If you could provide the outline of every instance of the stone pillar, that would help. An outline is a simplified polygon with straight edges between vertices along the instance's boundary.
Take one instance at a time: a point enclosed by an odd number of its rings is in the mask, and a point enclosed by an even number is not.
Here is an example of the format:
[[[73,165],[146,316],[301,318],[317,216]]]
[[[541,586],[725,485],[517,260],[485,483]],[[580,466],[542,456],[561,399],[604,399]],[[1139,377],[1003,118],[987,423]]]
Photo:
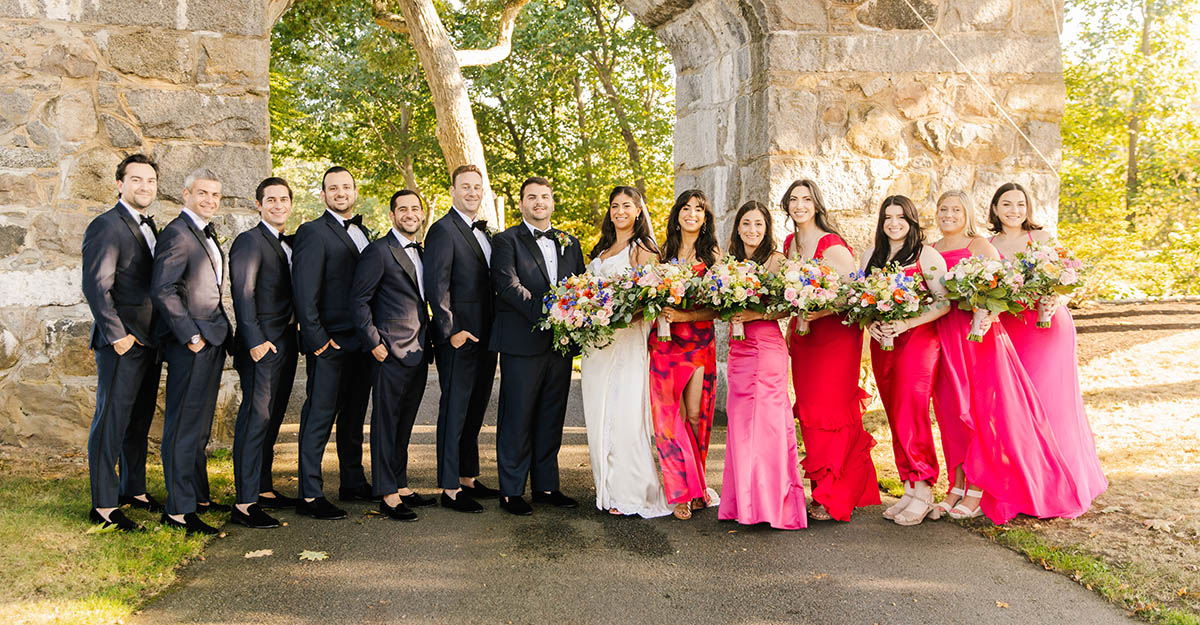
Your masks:
[[[270,169],[267,102],[269,45],[261,0],[105,0],[94,2],[0,1],[0,399],[0,441],[19,443],[30,440],[82,446],[94,408],[95,366],[88,344],[91,316],[80,290],[80,245],[88,221],[115,203],[115,166],[124,155],[140,151],[151,155],[160,164],[159,199],[151,210],[161,227],[179,212],[183,177],[193,168],[206,165],[223,177],[225,198],[216,224],[227,249],[232,236],[253,222],[253,188]],[[222,417],[234,410],[236,376],[228,371],[218,407]],[[218,418],[217,436],[224,435],[229,419]]]

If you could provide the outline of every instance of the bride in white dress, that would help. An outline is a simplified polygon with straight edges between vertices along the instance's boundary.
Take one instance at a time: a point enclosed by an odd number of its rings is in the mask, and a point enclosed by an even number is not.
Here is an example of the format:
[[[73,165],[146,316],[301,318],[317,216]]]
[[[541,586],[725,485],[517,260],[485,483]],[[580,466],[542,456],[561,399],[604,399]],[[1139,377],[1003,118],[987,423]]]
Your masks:
[[[626,328],[616,330],[611,344],[584,356],[581,363],[582,393],[591,465],[595,484],[597,508],[621,515],[639,515],[646,518],[669,515],[672,509],[667,503],[655,459],[649,390],[649,357],[647,349],[648,323],[640,320]],[[599,276],[614,277],[634,266],[655,260],[657,249],[643,200],[635,188],[620,186],[610,193],[610,208],[602,226],[601,240],[593,251],[594,257],[587,267],[588,271]]]

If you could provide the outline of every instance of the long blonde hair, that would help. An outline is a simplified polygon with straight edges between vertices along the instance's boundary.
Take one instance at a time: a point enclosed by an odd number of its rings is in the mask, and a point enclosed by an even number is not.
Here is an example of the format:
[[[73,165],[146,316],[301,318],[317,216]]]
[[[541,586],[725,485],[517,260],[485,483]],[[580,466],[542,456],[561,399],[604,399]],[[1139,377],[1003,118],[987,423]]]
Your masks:
[[[965,214],[965,223],[964,234],[969,238],[975,238],[979,236],[976,224],[976,219],[974,207],[969,195],[964,191],[955,189],[946,191],[940,195],[935,205],[935,212],[946,199],[953,197],[958,198],[963,205]]]

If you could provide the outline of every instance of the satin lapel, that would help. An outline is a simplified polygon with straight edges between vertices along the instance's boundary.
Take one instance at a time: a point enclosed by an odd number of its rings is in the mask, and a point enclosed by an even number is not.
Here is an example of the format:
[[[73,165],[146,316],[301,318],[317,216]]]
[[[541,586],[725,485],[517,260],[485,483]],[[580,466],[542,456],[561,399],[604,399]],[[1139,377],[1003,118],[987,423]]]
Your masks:
[[[554,284],[550,280],[549,273],[540,249],[528,228],[523,226],[518,231],[518,237],[533,257],[548,285],[552,286]]]
[[[349,247],[356,258],[360,253],[356,245],[350,237],[344,226],[338,222],[328,210],[323,215],[326,224],[343,243]]]
[[[416,269],[406,251],[400,244],[399,240],[389,232],[387,243],[392,255],[401,267],[411,281],[415,291],[420,293],[419,285],[416,273]]]
[[[191,218],[184,214],[181,217],[191,232],[197,239],[209,260],[215,276],[217,276],[217,269],[216,262],[211,255],[210,249],[207,246],[207,238],[203,231],[197,228]],[[221,254],[222,268],[225,264],[223,254]],[[216,245],[219,254],[221,253],[219,244]],[[219,282],[223,281],[219,275],[216,280]]]
[[[273,248],[282,263],[287,266],[287,256],[277,236],[267,226],[260,222],[257,227],[260,233],[268,242],[269,246]]]
[[[140,224],[134,220],[127,209],[122,205],[119,202],[114,209],[117,213],[118,217],[122,220],[132,233],[136,241],[138,241],[142,249],[148,254],[150,254],[150,249],[144,235],[140,230]]]
[[[481,263],[487,266],[487,260],[480,245],[473,232],[473,228],[469,226],[451,209],[447,216],[466,240],[468,244],[475,253]]]

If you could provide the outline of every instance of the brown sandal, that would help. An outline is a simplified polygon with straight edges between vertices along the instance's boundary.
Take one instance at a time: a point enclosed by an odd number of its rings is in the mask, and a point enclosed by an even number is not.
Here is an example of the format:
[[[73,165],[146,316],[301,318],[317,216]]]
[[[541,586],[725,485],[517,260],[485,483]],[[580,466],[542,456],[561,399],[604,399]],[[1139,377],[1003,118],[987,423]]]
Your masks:
[[[684,520],[689,520],[692,516],[692,512],[690,502],[675,504],[673,514],[677,519]]]
[[[695,498],[690,503],[690,510],[695,511],[702,510],[708,507],[708,503],[705,499],[701,498]]]

